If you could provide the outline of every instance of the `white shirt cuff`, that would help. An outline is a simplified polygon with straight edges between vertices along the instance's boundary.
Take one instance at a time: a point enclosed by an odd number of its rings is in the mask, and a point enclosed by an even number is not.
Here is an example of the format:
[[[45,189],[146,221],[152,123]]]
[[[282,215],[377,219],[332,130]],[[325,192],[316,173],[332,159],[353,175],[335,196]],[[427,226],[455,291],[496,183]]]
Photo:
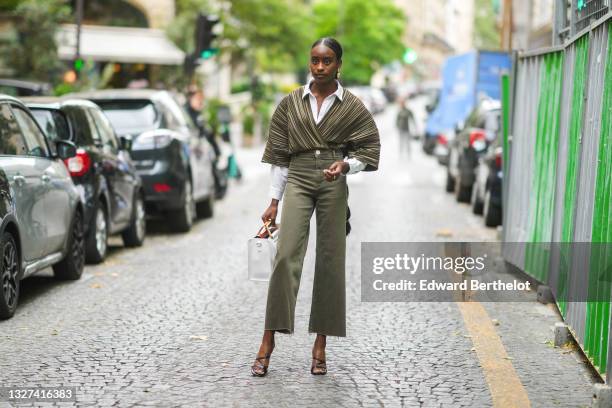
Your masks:
[[[287,181],[288,173],[288,168],[272,165],[271,168],[271,183],[269,195],[273,199],[281,200],[284,192]]]
[[[349,171],[345,174],[347,175],[354,174],[359,172],[365,169],[366,165],[357,159],[353,157],[349,158],[346,158],[343,160],[349,163]]]

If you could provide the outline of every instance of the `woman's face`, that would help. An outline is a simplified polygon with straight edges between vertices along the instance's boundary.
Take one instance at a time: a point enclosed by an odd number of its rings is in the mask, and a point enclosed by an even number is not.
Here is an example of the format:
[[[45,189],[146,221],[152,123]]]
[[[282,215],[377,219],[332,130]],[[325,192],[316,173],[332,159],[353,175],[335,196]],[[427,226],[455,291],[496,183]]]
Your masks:
[[[311,49],[309,68],[315,82],[319,84],[327,84],[335,79],[337,70],[340,68],[341,64],[337,59],[335,54],[332,49],[324,45],[320,44]]]

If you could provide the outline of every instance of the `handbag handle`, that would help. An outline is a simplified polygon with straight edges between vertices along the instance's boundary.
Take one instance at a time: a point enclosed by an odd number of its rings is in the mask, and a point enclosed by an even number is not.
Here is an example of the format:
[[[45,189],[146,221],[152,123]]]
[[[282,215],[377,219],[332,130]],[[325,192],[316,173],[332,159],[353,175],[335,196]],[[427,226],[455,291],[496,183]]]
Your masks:
[[[268,234],[268,238],[272,236],[272,232],[270,231],[269,226],[271,222],[271,220],[269,220],[264,223],[264,225],[258,230],[258,234],[257,232],[256,237],[260,237],[262,229],[266,229],[265,230]]]

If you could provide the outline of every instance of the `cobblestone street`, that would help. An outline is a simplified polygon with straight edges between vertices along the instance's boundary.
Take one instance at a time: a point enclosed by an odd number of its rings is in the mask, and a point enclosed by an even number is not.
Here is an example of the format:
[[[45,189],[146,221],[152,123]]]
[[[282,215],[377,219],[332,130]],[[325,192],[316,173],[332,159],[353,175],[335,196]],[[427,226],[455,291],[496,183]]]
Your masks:
[[[312,229],[296,311],[296,331],[294,335],[277,334],[268,377],[255,379],[249,372],[262,335],[267,284],[247,280],[247,241],[259,228],[260,216],[268,203],[269,166],[259,163],[261,149],[240,150],[245,177],[241,183],[232,185],[226,198],[216,203],[214,218],[200,221],[189,234],[171,234],[163,225],[151,224],[153,231],[142,248],[126,250],[115,237],[111,255],[101,266],[87,266],[81,281],[57,283],[48,272],[23,281],[21,302],[14,318],[0,323],[0,386],[77,386],[77,402],[57,404],[63,406],[260,407],[379,407],[491,407],[495,401],[490,384],[500,379],[486,376],[481,354],[468,331],[459,303],[362,303],[360,297],[360,244],[369,241],[496,241],[497,230],[484,227],[483,220],[444,191],[445,171],[433,158],[425,156],[415,140],[410,156],[399,156],[393,108],[377,116],[382,146],[380,171],[349,176],[352,231],[347,240],[347,337],[327,339],[327,376],[312,376],[309,371],[313,336],[308,334],[316,233]],[[533,292],[533,302],[482,304],[489,319],[495,319],[494,332],[508,355],[503,362],[511,366],[532,407],[589,407],[594,379],[581,354],[572,348],[554,348],[552,326],[561,320],[554,306],[537,303]]]

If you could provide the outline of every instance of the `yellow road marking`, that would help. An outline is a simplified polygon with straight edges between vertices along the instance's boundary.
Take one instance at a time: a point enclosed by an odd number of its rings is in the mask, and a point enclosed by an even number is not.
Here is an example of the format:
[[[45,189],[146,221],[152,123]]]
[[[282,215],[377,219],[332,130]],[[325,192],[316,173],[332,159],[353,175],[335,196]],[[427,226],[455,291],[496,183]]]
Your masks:
[[[462,314],[465,325],[471,338],[486,379],[492,398],[494,408],[505,408],[510,407],[523,408],[530,407],[530,402],[527,393],[514,369],[512,364],[487,312],[479,302],[458,302],[458,307]]]

